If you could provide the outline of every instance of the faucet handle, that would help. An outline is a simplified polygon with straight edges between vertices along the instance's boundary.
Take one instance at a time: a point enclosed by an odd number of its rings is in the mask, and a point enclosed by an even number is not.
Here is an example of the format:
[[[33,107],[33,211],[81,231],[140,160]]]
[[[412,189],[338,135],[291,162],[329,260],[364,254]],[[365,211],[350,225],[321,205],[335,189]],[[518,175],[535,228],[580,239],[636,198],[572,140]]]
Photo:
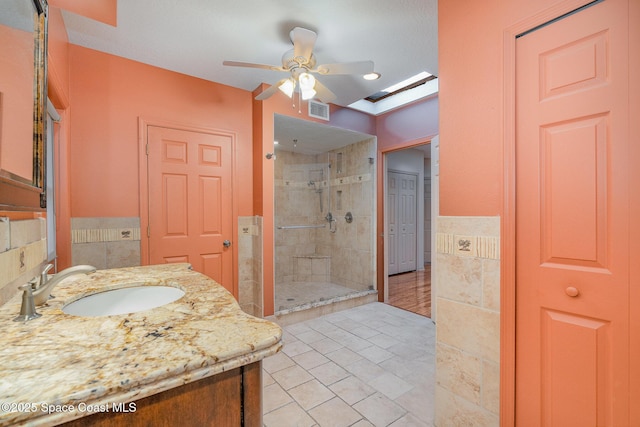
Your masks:
[[[48,272],[55,266],[51,263],[50,263],[46,265],[43,270],[40,277],[40,282],[39,286],[42,286],[47,283],[48,279]]]
[[[35,308],[35,304],[33,294],[33,286],[38,282],[38,278],[34,278],[27,283],[18,287],[23,290],[22,303],[20,313],[13,321],[21,321],[26,322],[42,316],[38,313]]]

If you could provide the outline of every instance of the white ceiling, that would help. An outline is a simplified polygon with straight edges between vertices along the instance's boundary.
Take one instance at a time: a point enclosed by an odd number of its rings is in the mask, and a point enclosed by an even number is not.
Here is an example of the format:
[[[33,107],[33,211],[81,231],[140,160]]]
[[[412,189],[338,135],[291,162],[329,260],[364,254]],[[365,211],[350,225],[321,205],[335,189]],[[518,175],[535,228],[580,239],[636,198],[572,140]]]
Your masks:
[[[274,118],[274,140],[278,141],[278,145],[274,147],[275,151],[281,150],[304,154],[318,154],[337,149],[365,140],[372,138],[374,136],[363,133],[330,126],[321,123],[308,121],[275,113]],[[430,144],[424,144],[413,148],[421,151],[424,158],[431,158]],[[370,154],[375,157],[375,152]]]
[[[362,133],[334,127],[320,123],[303,120],[283,115],[276,114],[274,117],[274,140],[278,141],[278,145],[274,149],[281,150],[290,151],[303,154],[318,154],[339,148],[372,138],[372,135]]]
[[[251,91],[261,83],[274,83],[285,75],[275,71],[222,66],[223,59],[280,65],[282,54],[291,48],[289,33],[293,27],[300,26],[317,32],[318,37],[314,51],[319,64],[326,63],[371,60],[382,77],[375,81],[366,81],[358,76],[320,76],[320,80],[338,96],[335,104],[345,106],[423,71],[437,75],[437,0],[154,0],[118,0],[118,26],[114,27],[67,12],[63,15],[71,43],[87,47],[200,78]]]

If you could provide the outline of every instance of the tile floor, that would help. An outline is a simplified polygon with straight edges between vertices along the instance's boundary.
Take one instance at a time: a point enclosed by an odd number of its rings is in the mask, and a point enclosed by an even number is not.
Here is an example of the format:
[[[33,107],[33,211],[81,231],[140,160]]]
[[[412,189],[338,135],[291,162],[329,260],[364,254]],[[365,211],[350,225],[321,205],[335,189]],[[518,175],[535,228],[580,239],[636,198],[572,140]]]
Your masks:
[[[268,427],[355,426],[432,426],[433,412],[435,365],[435,327],[431,319],[381,303],[371,303],[284,327],[283,335],[284,347],[282,352],[263,360],[263,397],[264,425]]]

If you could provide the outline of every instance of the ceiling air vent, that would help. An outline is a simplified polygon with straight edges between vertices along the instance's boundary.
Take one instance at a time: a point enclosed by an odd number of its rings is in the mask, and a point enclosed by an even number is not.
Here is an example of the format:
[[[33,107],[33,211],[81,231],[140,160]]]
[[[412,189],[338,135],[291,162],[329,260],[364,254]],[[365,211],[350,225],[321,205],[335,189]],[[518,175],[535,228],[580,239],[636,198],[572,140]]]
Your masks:
[[[327,104],[312,100],[309,100],[308,105],[308,116],[329,121],[329,105]]]

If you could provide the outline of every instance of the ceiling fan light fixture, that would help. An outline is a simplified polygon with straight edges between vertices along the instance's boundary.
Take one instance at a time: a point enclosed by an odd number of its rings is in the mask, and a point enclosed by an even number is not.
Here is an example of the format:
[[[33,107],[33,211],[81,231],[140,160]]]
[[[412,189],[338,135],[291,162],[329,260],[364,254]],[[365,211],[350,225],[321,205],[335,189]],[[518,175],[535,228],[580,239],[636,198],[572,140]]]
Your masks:
[[[295,81],[292,79],[286,79],[278,88],[290,98],[294,95],[293,94],[295,87]]]
[[[298,80],[302,91],[313,90],[316,80],[314,76],[308,73],[304,72],[299,75]]]
[[[308,100],[312,98],[317,94],[314,88],[316,83],[316,80],[314,76],[308,73],[304,72],[299,75],[298,79],[300,88],[301,96],[303,100]]]
[[[316,95],[316,91],[312,88],[310,89],[301,89],[301,95],[303,100],[308,100],[312,98]]]

